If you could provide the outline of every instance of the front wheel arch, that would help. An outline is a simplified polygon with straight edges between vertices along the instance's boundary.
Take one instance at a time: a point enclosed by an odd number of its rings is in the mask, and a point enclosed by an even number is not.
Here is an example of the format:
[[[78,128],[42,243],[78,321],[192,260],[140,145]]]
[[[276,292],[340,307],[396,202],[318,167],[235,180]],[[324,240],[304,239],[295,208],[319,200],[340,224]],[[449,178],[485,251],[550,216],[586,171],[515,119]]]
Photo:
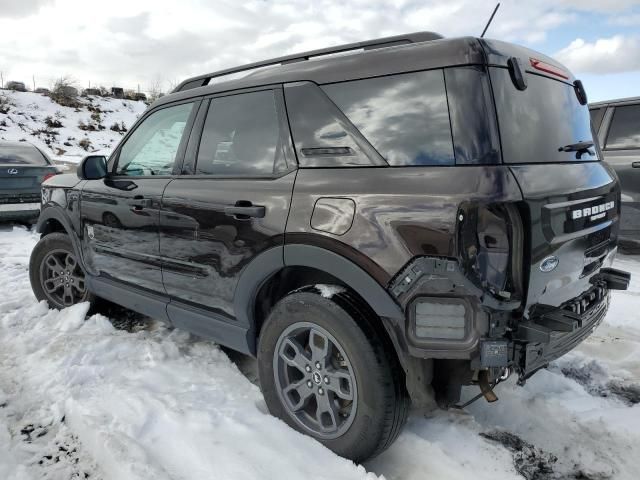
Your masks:
[[[61,208],[57,206],[49,205],[41,211],[36,227],[36,232],[40,233],[42,238],[53,233],[61,233],[67,235],[71,242],[75,255],[79,262],[82,269],[86,272],[86,268],[79,239],[70,221]]]

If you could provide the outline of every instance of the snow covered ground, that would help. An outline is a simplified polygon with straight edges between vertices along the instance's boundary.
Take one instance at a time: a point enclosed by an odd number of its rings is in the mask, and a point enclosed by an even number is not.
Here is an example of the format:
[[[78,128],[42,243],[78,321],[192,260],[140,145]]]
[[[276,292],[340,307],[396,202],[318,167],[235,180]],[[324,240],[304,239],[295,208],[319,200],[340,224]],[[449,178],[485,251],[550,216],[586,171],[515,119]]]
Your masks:
[[[584,345],[532,378],[523,388],[511,380],[495,388],[501,401],[491,405],[479,401],[463,412],[438,412],[428,419],[413,415],[399,439],[388,451],[364,465],[354,465],[268,415],[260,391],[252,382],[252,361],[237,355],[230,357],[216,345],[123,311],[86,318],[87,306],[80,305],[58,312],[36,302],[28,281],[28,256],[38,237],[23,227],[0,227],[0,466],[0,479],[156,479],[389,479],[638,479],[640,462],[640,257],[621,257],[617,264],[635,275],[630,291],[613,294],[613,305],[605,322]],[[467,390],[466,397],[476,394],[475,388]]]
[[[0,140],[30,142],[49,154],[53,160],[77,164],[88,153],[96,151],[109,153],[117,144],[124,133],[112,129],[116,124],[120,130],[123,125],[128,129],[147,107],[144,102],[94,96],[78,97],[81,107],[73,108],[59,105],[44,95],[31,92],[18,92],[0,89],[0,96],[6,98],[5,104],[0,98]]]

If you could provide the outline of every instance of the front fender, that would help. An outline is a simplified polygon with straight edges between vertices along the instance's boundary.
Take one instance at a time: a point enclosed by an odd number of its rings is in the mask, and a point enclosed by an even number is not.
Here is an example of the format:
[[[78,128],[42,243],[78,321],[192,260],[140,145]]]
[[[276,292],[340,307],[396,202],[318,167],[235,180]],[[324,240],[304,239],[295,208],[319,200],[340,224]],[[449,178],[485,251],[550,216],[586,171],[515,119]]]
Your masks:
[[[36,226],[36,231],[43,236],[53,231],[59,231],[59,228],[52,228],[52,222],[56,222],[61,225],[65,232],[70,238],[76,257],[79,261],[82,268],[86,271],[82,250],[79,239],[65,210],[57,204],[45,204],[39,216]]]

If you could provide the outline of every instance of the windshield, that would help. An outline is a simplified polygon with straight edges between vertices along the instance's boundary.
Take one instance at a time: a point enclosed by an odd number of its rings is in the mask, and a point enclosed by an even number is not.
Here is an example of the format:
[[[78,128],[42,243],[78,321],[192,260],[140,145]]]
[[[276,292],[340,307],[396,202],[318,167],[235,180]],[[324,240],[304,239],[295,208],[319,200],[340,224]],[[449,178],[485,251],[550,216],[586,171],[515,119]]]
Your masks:
[[[0,164],[21,165],[49,165],[42,153],[34,147],[26,145],[25,146],[19,145],[0,145]]]
[[[516,89],[510,77],[508,70],[503,68],[491,68],[491,76],[500,130],[504,163],[548,163],[586,161],[598,160],[598,152],[595,148],[588,107],[579,103],[574,89],[571,85],[536,74],[526,74],[527,88],[522,91]]]

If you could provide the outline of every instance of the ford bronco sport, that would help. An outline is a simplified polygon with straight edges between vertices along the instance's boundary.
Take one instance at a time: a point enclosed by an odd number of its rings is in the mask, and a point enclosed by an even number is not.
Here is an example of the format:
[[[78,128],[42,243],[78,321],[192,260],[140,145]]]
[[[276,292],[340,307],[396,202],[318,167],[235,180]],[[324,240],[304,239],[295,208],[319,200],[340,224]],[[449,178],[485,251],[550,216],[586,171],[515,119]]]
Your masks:
[[[269,410],[294,428],[313,437],[342,456],[361,461],[386,449],[400,433],[411,402],[419,408],[459,405],[461,385],[477,384],[488,400],[494,400],[493,385],[513,372],[522,381],[584,340],[605,317],[611,289],[626,289],[630,275],[612,268],[619,226],[620,192],[615,174],[601,159],[591,131],[586,97],[582,84],[554,60],[516,45],[478,38],[445,38],[425,32],[292,55],[189,79],[150,107],[109,157],[89,156],[80,164],[77,177],[62,174],[47,181],[42,188],[42,210],[37,227],[42,236],[31,257],[30,278],[36,296],[57,308],[101,297],[258,358],[260,384]]]

